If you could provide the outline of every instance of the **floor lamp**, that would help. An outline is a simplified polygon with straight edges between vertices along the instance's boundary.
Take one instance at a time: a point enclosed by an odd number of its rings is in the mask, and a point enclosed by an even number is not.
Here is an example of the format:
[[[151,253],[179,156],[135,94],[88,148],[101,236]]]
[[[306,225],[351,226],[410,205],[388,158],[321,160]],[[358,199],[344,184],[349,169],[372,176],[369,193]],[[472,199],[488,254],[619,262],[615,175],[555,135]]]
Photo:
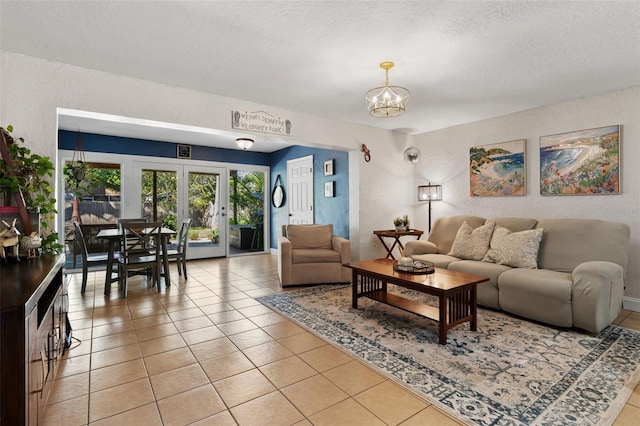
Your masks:
[[[427,185],[418,186],[418,201],[428,201],[428,218],[429,224],[428,231],[431,232],[431,201],[442,201],[442,186],[440,185],[428,183]]]

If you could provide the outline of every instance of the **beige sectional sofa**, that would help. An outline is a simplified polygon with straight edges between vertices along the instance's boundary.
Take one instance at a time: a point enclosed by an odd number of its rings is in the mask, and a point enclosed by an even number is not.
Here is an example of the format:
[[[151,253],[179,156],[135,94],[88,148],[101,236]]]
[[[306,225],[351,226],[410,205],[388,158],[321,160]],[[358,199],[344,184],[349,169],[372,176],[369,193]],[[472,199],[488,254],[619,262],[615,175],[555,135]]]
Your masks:
[[[592,219],[540,219],[507,217],[490,219],[474,216],[450,216],[437,220],[427,240],[410,241],[405,244],[404,255],[434,263],[438,267],[489,277],[489,281],[478,286],[478,305],[501,310],[529,319],[561,327],[576,327],[596,334],[613,322],[621,311],[630,234],[630,228],[624,224]],[[467,245],[459,243],[482,240],[488,235],[492,235],[484,254],[481,258],[482,244]],[[537,253],[530,253],[535,248]]]

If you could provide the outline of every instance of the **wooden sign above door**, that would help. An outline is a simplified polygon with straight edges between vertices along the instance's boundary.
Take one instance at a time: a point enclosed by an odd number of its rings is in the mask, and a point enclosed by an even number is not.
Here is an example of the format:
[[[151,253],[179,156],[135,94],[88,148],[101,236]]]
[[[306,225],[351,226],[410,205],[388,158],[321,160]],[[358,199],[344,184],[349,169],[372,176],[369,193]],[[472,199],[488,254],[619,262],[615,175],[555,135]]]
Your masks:
[[[251,112],[247,111],[242,111],[232,110],[232,128],[241,130],[282,135],[290,135],[291,133],[292,124],[290,120],[277,117],[263,111],[255,111]]]

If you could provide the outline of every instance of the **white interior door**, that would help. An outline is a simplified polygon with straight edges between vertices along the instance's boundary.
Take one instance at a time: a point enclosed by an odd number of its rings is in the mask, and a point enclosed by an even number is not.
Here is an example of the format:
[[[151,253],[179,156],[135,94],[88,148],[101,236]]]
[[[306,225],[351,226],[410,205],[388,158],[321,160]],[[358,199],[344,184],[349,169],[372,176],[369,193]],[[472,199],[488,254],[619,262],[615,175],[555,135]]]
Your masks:
[[[314,223],[313,201],[314,197],[313,166],[313,156],[308,156],[287,161],[287,182],[288,189],[287,193],[289,201],[288,206],[289,224],[310,224]]]

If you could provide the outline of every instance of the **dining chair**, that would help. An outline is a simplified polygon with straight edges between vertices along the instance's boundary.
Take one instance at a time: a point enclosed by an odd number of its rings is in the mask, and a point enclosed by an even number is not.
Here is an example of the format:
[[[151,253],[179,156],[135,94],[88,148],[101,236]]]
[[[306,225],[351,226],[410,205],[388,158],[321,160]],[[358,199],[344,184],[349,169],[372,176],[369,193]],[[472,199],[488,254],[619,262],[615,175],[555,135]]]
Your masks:
[[[149,222],[149,218],[141,217],[137,218],[118,218],[117,221],[117,227],[122,233],[122,225],[127,223],[144,222]],[[121,243],[121,250],[122,248],[122,241]]]
[[[149,222],[149,219],[147,218],[142,217],[138,218],[119,218],[118,217],[117,222],[119,225],[121,224],[133,222]]]
[[[177,246],[175,249],[171,249],[167,250],[167,258],[171,260],[175,259],[177,262],[178,272],[181,277],[184,274],[185,279],[187,279],[186,258],[186,254],[188,243],[189,235],[189,231],[191,223],[191,217],[182,221],[180,230],[178,236]]]
[[[108,254],[89,254],[88,251],[86,241],[81,226],[78,222],[73,222],[75,235],[75,240],[80,252],[82,260],[82,277],[81,294],[85,293],[88,275],[88,267],[96,265],[106,265],[108,260]]]
[[[122,232],[122,250],[121,255],[118,259],[119,284],[123,292],[125,298],[127,297],[128,283],[129,278],[134,275],[144,275],[148,277],[152,277],[153,285],[157,286],[158,291],[160,291],[160,272],[162,265],[161,240],[161,222],[131,222],[127,221],[120,224]]]

